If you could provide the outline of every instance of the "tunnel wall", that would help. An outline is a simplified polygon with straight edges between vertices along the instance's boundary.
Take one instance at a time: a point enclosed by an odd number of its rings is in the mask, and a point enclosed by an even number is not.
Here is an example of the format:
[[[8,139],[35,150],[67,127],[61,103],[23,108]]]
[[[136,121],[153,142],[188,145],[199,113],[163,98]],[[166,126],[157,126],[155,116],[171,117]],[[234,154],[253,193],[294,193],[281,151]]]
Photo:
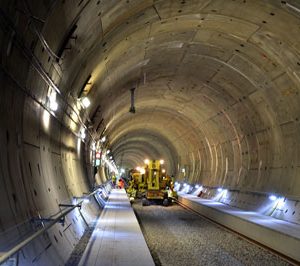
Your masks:
[[[32,99],[27,97],[1,72],[0,77],[2,86],[0,94],[1,102],[1,124],[0,133],[1,149],[0,198],[1,202],[0,215],[0,242],[1,252],[15,245],[20,241],[34,232],[37,227],[30,219],[39,217],[48,218],[60,211],[59,204],[70,204],[73,196],[80,196],[85,192],[89,192],[90,187],[87,183],[86,170],[83,163],[82,150],[78,154],[77,147],[77,137],[73,136],[51,117],[49,123],[53,132],[52,137],[48,136],[50,132],[45,133],[42,128],[42,114],[45,110],[35,104]],[[66,217],[65,225],[57,224],[41,237],[31,243],[19,253],[15,257],[21,265],[64,265],[87,226],[78,211],[76,210]],[[99,212],[99,207],[95,201],[82,207],[83,216],[89,223],[96,218]]]
[[[86,161],[86,154],[90,150],[81,139],[70,129],[70,117],[65,103],[66,99],[58,98],[59,108],[56,114],[50,111],[47,101],[49,86],[39,73],[43,68],[57,85],[60,83],[60,71],[57,63],[41,45],[32,27],[32,21],[28,17],[21,1],[1,1],[1,21],[0,36],[1,62],[0,80],[1,84],[0,97],[0,145],[1,149],[0,164],[0,199],[1,203],[0,214],[0,252],[4,252],[41,228],[41,221],[33,221],[34,218],[50,218],[61,211],[59,204],[70,204],[74,203],[73,197],[79,197],[86,193],[90,192],[94,185],[94,178],[90,163]],[[23,249],[12,258],[20,265],[64,265],[87,226],[86,222],[90,224],[98,216],[100,208],[93,198],[90,203],[84,203],[80,212],[76,209],[66,216],[65,224],[57,224]],[[52,7],[51,1],[31,1],[31,10],[41,21],[45,18]],[[35,22],[36,26],[40,28],[40,24]],[[39,62],[33,65],[34,60]],[[24,13],[20,12],[23,8]]]

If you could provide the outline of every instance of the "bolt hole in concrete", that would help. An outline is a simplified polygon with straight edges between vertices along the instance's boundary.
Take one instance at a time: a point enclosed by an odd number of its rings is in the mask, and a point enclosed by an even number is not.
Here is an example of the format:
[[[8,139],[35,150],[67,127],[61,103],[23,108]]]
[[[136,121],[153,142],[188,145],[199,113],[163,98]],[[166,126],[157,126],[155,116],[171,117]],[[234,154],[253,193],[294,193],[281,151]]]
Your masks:
[[[198,265],[226,265],[230,266],[235,265],[263,265],[267,266],[272,265],[292,265],[278,256],[250,242],[211,223],[197,215],[190,212],[175,204],[165,207],[158,205],[142,206],[141,201],[137,201],[132,204],[144,235],[146,241],[156,265],[167,266]]]

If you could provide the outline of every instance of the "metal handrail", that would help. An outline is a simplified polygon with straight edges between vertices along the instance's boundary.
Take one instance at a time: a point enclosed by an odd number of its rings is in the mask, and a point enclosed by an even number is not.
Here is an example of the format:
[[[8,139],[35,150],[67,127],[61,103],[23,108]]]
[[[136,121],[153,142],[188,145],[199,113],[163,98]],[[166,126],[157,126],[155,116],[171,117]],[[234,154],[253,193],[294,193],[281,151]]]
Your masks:
[[[8,251],[6,252],[0,253],[0,265],[3,263],[13,255],[39,236],[52,227],[52,226],[61,221],[61,219],[71,212],[76,208],[81,206],[84,201],[84,199],[82,199],[80,202],[72,206],[68,209],[63,210],[60,215],[47,224],[46,226],[29,237]],[[89,198],[98,192],[101,188],[102,187],[99,187],[91,193],[87,195],[83,196],[83,198],[88,198]]]

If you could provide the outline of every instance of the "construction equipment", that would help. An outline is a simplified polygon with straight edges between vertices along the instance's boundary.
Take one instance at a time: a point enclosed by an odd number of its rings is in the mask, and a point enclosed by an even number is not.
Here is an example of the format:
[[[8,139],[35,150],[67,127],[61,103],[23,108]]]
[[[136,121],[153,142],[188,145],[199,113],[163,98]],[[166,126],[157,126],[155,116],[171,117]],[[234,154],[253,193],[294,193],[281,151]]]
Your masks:
[[[147,188],[145,195],[142,202],[144,206],[149,205],[151,201],[155,200],[156,201],[162,201],[164,206],[168,206],[171,202],[171,198],[177,196],[175,191],[173,189],[173,183],[170,177],[165,174],[165,170],[161,168],[164,163],[164,160],[145,160],[145,173]]]
[[[131,177],[129,183],[129,185],[127,189],[127,193],[131,201],[132,201],[136,198],[141,198],[144,194],[146,190],[147,186],[145,180],[144,171],[140,168],[136,169],[132,169],[130,172]]]
[[[167,175],[165,169],[162,169],[162,165],[164,164],[164,160],[150,160],[146,159],[144,167],[138,167],[130,171],[131,179],[130,177],[129,185],[127,189],[127,193],[129,197],[131,202],[136,198],[142,198],[142,202],[143,206],[151,205],[150,204],[151,201],[157,201],[162,202],[163,206],[168,206],[172,200],[173,197],[177,198],[177,194],[174,190],[173,181],[170,176]]]

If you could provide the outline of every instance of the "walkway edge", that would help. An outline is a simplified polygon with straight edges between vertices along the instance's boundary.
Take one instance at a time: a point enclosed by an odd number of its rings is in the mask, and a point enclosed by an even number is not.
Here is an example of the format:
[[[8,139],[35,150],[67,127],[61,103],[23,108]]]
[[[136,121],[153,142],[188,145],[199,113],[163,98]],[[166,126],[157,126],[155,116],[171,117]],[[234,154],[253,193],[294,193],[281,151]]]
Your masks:
[[[196,211],[202,215],[236,232],[249,238],[294,260],[300,263],[300,239],[294,237],[286,234],[284,234],[271,228],[266,227],[227,213],[220,210],[211,206],[207,206],[191,199],[186,198],[180,195],[179,194],[178,200],[179,202]]]

